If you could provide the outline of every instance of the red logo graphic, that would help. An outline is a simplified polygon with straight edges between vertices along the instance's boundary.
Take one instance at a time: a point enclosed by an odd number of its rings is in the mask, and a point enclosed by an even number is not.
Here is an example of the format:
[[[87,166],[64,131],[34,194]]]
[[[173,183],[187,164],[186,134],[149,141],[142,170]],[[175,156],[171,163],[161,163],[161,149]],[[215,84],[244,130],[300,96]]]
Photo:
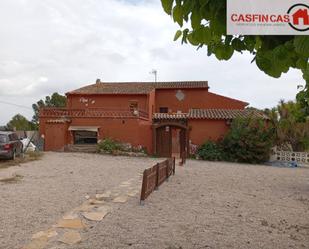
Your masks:
[[[287,14],[291,14],[292,16],[292,23],[290,20],[289,24],[292,28],[298,31],[302,31],[301,32],[309,30],[309,6],[304,4],[294,4],[287,12]]]

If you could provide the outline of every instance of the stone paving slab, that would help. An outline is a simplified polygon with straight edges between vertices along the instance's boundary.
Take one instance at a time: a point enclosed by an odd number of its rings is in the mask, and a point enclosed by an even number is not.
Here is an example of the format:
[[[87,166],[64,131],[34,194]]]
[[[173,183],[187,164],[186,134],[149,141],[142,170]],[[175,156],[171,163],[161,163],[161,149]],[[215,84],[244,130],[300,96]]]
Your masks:
[[[113,199],[114,204],[115,203],[123,203],[127,202],[127,196],[119,196]]]
[[[102,195],[103,198],[107,198],[111,197],[111,193],[113,193],[109,190],[107,191],[105,191]]]
[[[91,205],[88,203],[83,203],[82,205],[74,209],[73,211],[77,212],[81,211],[86,212],[84,211],[88,211],[92,209],[93,209],[93,205]]]
[[[104,201],[95,199],[89,199],[88,203],[92,205],[99,205],[104,203]]]
[[[96,194],[95,196],[96,200],[102,201],[103,200],[106,198],[106,195],[102,194]]]
[[[127,194],[129,197],[134,197],[140,192],[138,191],[132,191]]]
[[[69,228],[78,229],[85,228],[85,226],[80,219],[76,218],[78,219],[67,220],[63,220],[63,219],[58,222],[56,226],[56,227],[61,228]]]
[[[69,245],[73,245],[77,243],[80,243],[82,240],[80,233],[76,231],[68,231],[63,234],[63,235],[58,241]]]
[[[43,236],[41,237],[33,240],[26,246],[22,248],[24,249],[44,249],[46,247],[48,240],[49,239],[45,236]]]
[[[72,213],[69,213],[63,216],[62,219],[67,220],[71,220],[79,218],[77,217],[79,216],[75,213],[71,212]]]
[[[99,221],[103,220],[103,219],[107,214],[107,212],[84,212],[86,213],[82,213],[83,217],[84,217],[89,220],[94,221]]]
[[[53,238],[51,237],[56,237],[58,234],[55,230],[51,229],[46,231],[41,231],[37,233],[32,236],[32,239],[38,239],[42,237]]]
[[[110,213],[112,210],[113,209],[109,206],[100,206],[102,207],[98,207],[96,210],[96,211],[101,212],[105,212]]]

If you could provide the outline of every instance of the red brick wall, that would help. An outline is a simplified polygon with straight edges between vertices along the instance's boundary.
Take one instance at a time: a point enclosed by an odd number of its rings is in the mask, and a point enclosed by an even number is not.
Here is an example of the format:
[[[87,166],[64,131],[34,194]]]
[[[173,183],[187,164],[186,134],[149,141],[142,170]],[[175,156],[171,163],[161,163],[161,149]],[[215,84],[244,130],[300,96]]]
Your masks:
[[[91,108],[122,109],[128,109],[130,101],[137,101],[138,103],[138,108],[142,110],[148,110],[148,106],[147,95],[68,95],[67,106],[68,108],[77,109]],[[88,100],[87,102],[84,100]]]
[[[176,98],[177,89],[159,89],[151,92],[149,95],[112,95],[108,94],[102,95],[68,95],[67,106],[69,108],[95,108],[128,109],[130,101],[137,101],[140,109],[148,111],[151,113],[152,109],[152,105],[154,105],[154,112],[159,112],[159,107],[169,107],[173,113],[179,110],[186,113],[191,108],[199,108],[203,109],[210,108],[237,109],[242,109],[247,105],[243,102],[208,92],[206,89],[181,89],[185,96],[184,100],[180,101]],[[84,100],[89,100],[86,102],[81,102]]]
[[[152,133],[151,126],[151,122],[137,119],[123,119],[101,118],[74,118],[70,124],[72,126],[100,126],[99,130],[98,139],[101,140],[105,138],[112,138],[124,142],[130,143],[135,146],[140,145],[147,147],[147,149],[150,153],[152,150],[152,141],[151,137]],[[70,137],[68,143],[73,143],[73,137],[69,135]]]
[[[247,105],[243,102],[239,101],[229,98],[208,92],[207,90],[201,89],[185,89],[181,90],[185,95],[184,100],[180,101],[175,96],[178,90],[171,89],[165,90],[160,89],[156,91],[156,107],[155,109],[158,113],[160,107],[167,107],[173,112],[177,112],[179,109],[183,112],[188,112],[189,109],[194,108],[206,109],[209,108],[235,109],[243,109]]]
[[[189,127],[191,127],[189,138],[193,144],[198,145],[202,145],[205,141],[210,140],[215,141],[221,138],[226,134],[230,127],[226,124],[226,120],[189,120]]]

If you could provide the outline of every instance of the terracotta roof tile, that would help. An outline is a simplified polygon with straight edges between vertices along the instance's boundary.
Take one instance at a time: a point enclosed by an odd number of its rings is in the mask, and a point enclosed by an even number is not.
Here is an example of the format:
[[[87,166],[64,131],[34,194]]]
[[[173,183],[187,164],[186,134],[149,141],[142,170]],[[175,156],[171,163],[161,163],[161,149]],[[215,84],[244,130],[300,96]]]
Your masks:
[[[70,122],[72,121],[69,119],[63,118],[59,118],[61,119],[50,119],[45,122],[48,123],[52,123],[56,124]]]
[[[233,109],[190,109],[188,114],[188,118],[191,119],[232,119],[240,117],[243,118],[253,117],[255,118],[270,119],[264,114],[256,110],[251,110],[247,109],[243,110]]]
[[[170,89],[177,88],[175,89],[192,88],[208,88],[208,81],[178,81],[176,82],[156,82],[158,83],[150,82],[113,82],[115,83],[107,82],[103,82],[90,85],[83,87],[67,93],[68,94],[146,94],[155,89]]]
[[[154,113],[153,115],[153,119],[174,119],[172,120],[181,119],[187,119],[188,114],[186,113],[175,113],[171,114],[165,113]]]
[[[42,118],[46,117],[47,118],[54,118],[56,119],[51,119],[46,122],[52,123],[67,122],[67,119],[72,118],[84,117],[93,118],[139,118],[148,119],[148,113],[139,109],[136,114],[130,110],[111,110],[99,108],[87,109],[77,109],[55,108],[41,108],[39,116]]]
[[[253,117],[255,118],[270,119],[264,114],[256,110],[251,110],[247,109],[243,110],[237,109],[191,109],[190,108],[189,113],[181,113],[179,114],[175,113],[171,114],[165,113],[154,113],[153,115],[153,119],[207,119],[232,119],[240,117],[241,118]]]

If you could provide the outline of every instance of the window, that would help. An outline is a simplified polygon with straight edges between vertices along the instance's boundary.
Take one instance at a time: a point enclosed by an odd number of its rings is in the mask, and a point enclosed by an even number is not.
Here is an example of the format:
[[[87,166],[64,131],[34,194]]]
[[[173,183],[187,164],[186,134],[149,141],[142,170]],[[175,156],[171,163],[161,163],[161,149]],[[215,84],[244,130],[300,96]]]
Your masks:
[[[7,136],[5,135],[0,134],[0,143],[6,143],[7,141]]]
[[[74,144],[96,144],[97,142],[97,132],[89,131],[74,131]]]
[[[129,107],[131,111],[138,110],[138,102],[136,101],[130,101],[129,103]]]
[[[160,113],[168,113],[168,107],[160,107],[159,110]]]
[[[15,141],[18,140],[18,137],[16,133],[13,133],[8,135],[9,136],[9,140],[11,141]]]

